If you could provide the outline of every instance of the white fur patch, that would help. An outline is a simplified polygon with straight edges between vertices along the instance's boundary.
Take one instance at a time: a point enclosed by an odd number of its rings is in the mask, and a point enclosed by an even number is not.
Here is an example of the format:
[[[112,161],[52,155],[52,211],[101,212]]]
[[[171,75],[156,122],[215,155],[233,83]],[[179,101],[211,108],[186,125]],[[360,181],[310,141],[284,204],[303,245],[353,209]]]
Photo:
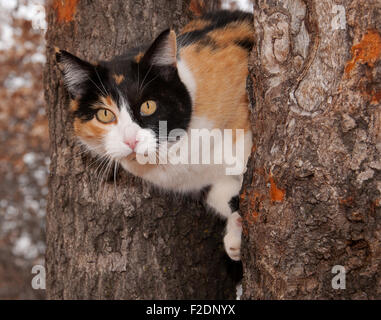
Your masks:
[[[183,82],[187,89],[191,97],[193,103],[195,102],[196,90],[196,82],[192,73],[188,67],[185,60],[181,59],[182,60],[178,60],[177,65],[179,76],[182,82]]]
[[[242,234],[242,225],[241,218],[238,212],[234,212],[229,216],[228,221],[226,227],[226,234],[224,238],[224,244],[226,252],[231,259],[236,261],[240,261],[241,238]]]
[[[156,145],[156,138],[152,131],[142,128],[132,120],[130,115],[127,110],[128,106],[126,100],[121,106],[119,114],[117,115],[118,119],[117,123],[108,126],[109,130],[103,141],[107,154],[117,161],[129,155],[134,151],[137,153],[143,153]],[[135,150],[132,150],[124,141],[137,139]]]
[[[231,217],[231,209],[229,205],[231,198],[238,195],[241,187],[241,180],[236,176],[223,176],[220,180],[213,184],[208,194],[206,201],[208,205],[214,209],[220,214],[226,218]]]

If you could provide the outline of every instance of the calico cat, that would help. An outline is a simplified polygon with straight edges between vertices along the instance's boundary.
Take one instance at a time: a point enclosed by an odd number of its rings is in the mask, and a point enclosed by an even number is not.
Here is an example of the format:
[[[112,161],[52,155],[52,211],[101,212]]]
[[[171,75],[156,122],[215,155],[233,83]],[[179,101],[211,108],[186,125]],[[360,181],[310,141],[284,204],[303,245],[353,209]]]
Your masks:
[[[236,11],[219,11],[205,15],[187,24],[178,36],[171,30],[163,31],[147,49],[132,49],[122,56],[95,64],[84,61],[63,50],[57,50],[56,59],[63,73],[64,83],[71,97],[71,109],[74,115],[74,130],[80,141],[92,152],[98,155],[107,155],[129,172],[148,181],[161,188],[183,193],[207,190],[206,204],[227,220],[226,234],[224,238],[225,249],[231,259],[239,261],[242,229],[238,206],[238,197],[246,164],[252,145],[252,135],[250,127],[248,103],[246,92],[247,65],[249,53],[253,45],[253,14]],[[227,172],[233,163],[224,159],[219,162],[228,150],[234,154],[238,170]],[[209,162],[197,162],[198,153],[201,149],[212,154]],[[214,140],[193,149],[195,141],[209,136]],[[199,132],[199,136],[195,138],[192,132]],[[239,146],[243,147],[242,152],[238,152]],[[224,133],[232,133],[230,137]]]

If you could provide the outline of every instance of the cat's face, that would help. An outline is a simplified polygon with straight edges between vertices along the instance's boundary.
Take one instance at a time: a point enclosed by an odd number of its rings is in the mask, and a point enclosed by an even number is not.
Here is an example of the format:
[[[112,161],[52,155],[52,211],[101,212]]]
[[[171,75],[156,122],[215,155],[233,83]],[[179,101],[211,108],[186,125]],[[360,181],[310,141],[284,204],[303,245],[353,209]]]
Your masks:
[[[102,156],[106,155],[115,160],[126,160],[134,161],[136,154],[144,154],[155,149],[164,137],[159,137],[159,121],[166,121],[168,133],[173,129],[187,129],[191,118],[192,108],[190,95],[179,77],[176,65],[176,37],[173,31],[167,30],[161,34],[144,54],[134,55],[118,58],[110,62],[102,62],[96,65],[83,61],[65,51],[57,51],[57,59],[63,70],[65,84],[72,98],[71,107],[74,114],[74,132],[89,149]]]

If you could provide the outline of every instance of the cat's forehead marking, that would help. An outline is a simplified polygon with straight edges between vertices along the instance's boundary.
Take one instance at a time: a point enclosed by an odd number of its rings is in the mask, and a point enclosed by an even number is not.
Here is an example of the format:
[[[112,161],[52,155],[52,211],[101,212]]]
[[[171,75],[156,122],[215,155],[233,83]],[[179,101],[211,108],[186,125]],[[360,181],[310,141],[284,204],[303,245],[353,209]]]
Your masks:
[[[119,74],[114,74],[113,77],[115,81],[116,84],[119,85],[120,85],[121,82],[125,79],[124,76],[125,75]]]
[[[103,103],[104,103],[108,106],[111,107],[115,104],[113,100],[110,95],[105,96],[107,97],[103,97],[101,98]]]
[[[79,105],[78,100],[76,100],[72,99],[70,102],[70,110],[73,112],[77,111],[79,109]]]
[[[101,101],[103,105],[110,109],[110,110],[116,114],[118,112],[118,108],[117,103],[112,99],[113,98],[109,95],[105,97],[101,96],[100,98],[100,102]]]
[[[138,63],[139,63],[141,59],[144,55],[144,52],[139,52],[134,58],[135,62]]]

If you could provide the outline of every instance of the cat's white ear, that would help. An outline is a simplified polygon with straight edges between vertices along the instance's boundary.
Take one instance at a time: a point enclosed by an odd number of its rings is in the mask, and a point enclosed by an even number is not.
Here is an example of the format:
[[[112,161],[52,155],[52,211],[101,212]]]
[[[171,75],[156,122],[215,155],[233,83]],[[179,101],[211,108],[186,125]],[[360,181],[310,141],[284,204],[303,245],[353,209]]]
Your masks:
[[[153,43],[144,55],[143,59],[148,63],[155,66],[169,66],[176,67],[176,61],[177,61],[176,57],[177,53],[176,34],[173,30],[167,29],[160,34]]]
[[[84,61],[64,50],[56,49],[56,59],[63,73],[65,86],[73,98],[78,98],[83,95],[86,90],[88,82],[91,76],[92,71],[94,70],[94,66],[88,62]]]

